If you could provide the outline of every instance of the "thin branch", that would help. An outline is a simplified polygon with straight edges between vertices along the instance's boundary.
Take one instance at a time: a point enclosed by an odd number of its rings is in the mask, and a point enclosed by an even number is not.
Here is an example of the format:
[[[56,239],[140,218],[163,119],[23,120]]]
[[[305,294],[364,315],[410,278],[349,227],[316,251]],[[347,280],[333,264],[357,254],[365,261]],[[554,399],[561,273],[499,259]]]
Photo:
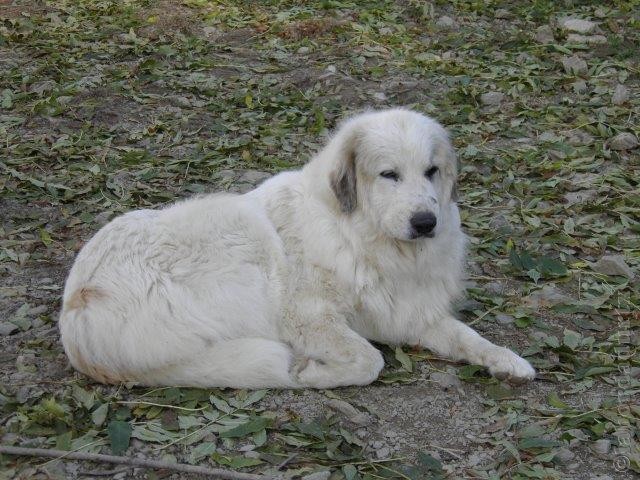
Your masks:
[[[189,473],[199,474],[226,480],[272,480],[276,478],[271,476],[238,472],[221,469],[213,469],[192,465],[144,459],[82,452],[68,452],[60,450],[28,448],[0,445],[0,453],[12,455],[36,457],[47,457],[59,459],[64,459],[117,464],[143,468],[161,469]]]

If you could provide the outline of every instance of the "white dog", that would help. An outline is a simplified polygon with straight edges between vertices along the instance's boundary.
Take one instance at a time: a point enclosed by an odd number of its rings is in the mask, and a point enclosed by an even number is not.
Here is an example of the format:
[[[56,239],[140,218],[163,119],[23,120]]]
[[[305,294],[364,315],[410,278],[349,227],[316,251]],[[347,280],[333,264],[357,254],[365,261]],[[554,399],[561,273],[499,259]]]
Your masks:
[[[496,346],[450,315],[450,302],[460,293],[465,243],[455,199],[456,160],[445,130],[436,121],[411,111],[398,109],[361,114],[345,122],[326,146],[303,170],[281,173],[245,195],[208,195],[184,201],[159,211],[143,210],[124,214],[101,229],[80,252],[67,280],[60,323],[62,342],[74,367],[101,382],[135,382],[147,385],[260,388],[265,387],[332,387],[367,384],[375,380],[383,366],[382,354],[368,342],[420,345],[444,356],[486,366],[494,376],[518,382],[534,378],[535,372],[528,362],[506,348]]]

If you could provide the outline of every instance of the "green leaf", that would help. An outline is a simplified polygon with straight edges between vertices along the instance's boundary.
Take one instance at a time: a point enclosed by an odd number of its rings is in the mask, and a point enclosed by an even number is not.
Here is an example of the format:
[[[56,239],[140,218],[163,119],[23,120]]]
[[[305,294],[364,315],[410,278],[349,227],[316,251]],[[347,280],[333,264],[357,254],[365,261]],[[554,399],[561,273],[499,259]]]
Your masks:
[[[243,424],[237,426],[229,430],[220,433],[220,437],[225,438],[235,438],[244,437],[250,434],[259,432],[260,431],[271,425],[272,421],[271,419],[263,417],[254,417],[247,422]]]
[[[582,337],[579,333],[565,328],[564,333],[563,344],[572,350],[574,350],[580,346],[582,342]]]
[[[265,429],[263,429],[253,435],[253,443],[257,446],[255,447],[259,447],[265,444],[267,440],[267,433]]]
[[[443,470],[441,462],[432,456],[426,453],[420,452],[417,457],[419,464],[433,474],[439,474],[443,473]]]
[[[259,465],[265,463],[262,460],[254,458],[250,458],[238,456],[224,456],[216,452],[211,453],[211,457],[214,461],[220,465],[228,466],[233,469],[244,468]]]
[[[514,392],[510,389],[500,384],[495,384],[491,385],[487,385],[486,392],[489,397],[495,400],[502,400],[514,397]]]
[[[401,364],[403,369],[409,372],[413,372],[413,363],[410,357],[403,351],[401,347],[397,346],[395,350],[395,357]]]
[[[129,446],[132,430],[130,423],[124,421],[114,420],[109,423],[107,430],[112,452],[115,455],[119,455],[126,451]]]
[[[542,274],[547,275],[551,275],[564,276],[568,273],[566,266],[560,262],[549,257],[543,256],[538,259],[538,269]]]
[[[483,370],[486,368],[480,365],[476,365],[470,364],[472,365],[464,365],[458,369],[458,376],[461,380],[468,381],[478,377],[475,376],[479,372],[485,371]]]
[[[555,440],[552,440],[539,437],[531,437],[520,440],[517,447],[521,450],[525,450],[547,448],[552,448],[557,447],[561,445],[561,443]]]
[[[198,462],[202,459],[213,454],[216,450],[216,444],[213,442],[203,442],[191,450],[189,457],[189,463],[194,464]]]
[[[242,406],[245,408],[261,400],[268,392],[268,390],[258,390],[253,392],[242,402]]]
[[[557,393],[554,391],[549,394],[547,400],[549,404],[550,405],[556,408],[563,409],[563,410],[570,409],[571,407],[560,399]]]

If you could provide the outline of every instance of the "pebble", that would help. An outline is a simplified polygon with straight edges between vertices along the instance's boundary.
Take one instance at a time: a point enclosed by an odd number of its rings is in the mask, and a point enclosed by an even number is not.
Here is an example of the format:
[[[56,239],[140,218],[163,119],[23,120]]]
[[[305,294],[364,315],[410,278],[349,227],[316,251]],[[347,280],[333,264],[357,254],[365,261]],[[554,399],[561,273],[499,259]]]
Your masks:
[[[567,448],[560,448],[554,458],[555,461],[556,459],[559,463],[563,464],[567,464],[568,463],[575,458],[576,455],[570,450]]]
[[[592,269],[597,272],[607,275],[615,275],[624,276],[632,280],[635,276],[634,272],[626,263],[623,255],[606,255],[592,265]]]
[[[499,282],[491,282],[484,285],[484,289],[488,292],[493,294],[500,295],[504,292],[505,289],[503,284]]]
[[[561,62],[566,72],[570,74],[575,74],[577,75],[582,74],[586,74],[588,71],[588,66],[585,60],[575,55],[572,56],[566,56],[562,58]]]
[[[537,28],[535,35],[535,40],[540,43],[547,44],[556,42],[552,30],[549,25],[544,25]]]
[[[437,26],[441,28],[448,29],[454,29],[458,27],[456,21],[452,18],[448,16],[442,16],[437,20],[436,25]]]
[[[617,84],[611,99],[613,105],[622,105],[628,101],[630,97],[630,93],[628,88],[621,84]]]
[[[573,146],[586,146],[592,144],[594,140],[593,136],[592,136],[586,132],[579,130],[577,130],[570,135],[567,139],[568,143]]]
[[[376,451],[376,455],[378,459],[384,459],[389,457],[390,453],[390,449],[388,447],[385,447],[381,448]]]
[[[577,44],[596,45],[606,44],[608,40],[604,35],[592,35],[588,36],[577,34],[569,34],[567,37],[567,43]]]
[[[511,17],[512,16],[510,12],[508,10],[500,8],[495,11],[494,16],[495,18],[500,19],[507,19]]]
[[[578,190],[580,191],[566,193],[563,197],[567,204],[570,205],[581,204],[589,202],[595,199],[598,193],[594,190]]]
[[[0,336],[6,336],[10,335],[18,330],[18,326],[10,322],[0,322]]]
[[[46,313],[48,309],[48,305],[38,305],[40,306],[36,306],[29,309],[29,315],[36,316]]]
[[[443,389],[447,390],[453,388],[461,387],[462,384],[460,380],[457,376],[448,373],[440,372],[432,372],[429,378],[433,381],[440,385]]]
[[[499,313],[501,314],[496,314],[495,317],[497,323],[503,325],[508,325],[513,323],[514,321],[514,317],[510,315]]]
[[[319,471],[321,472],[317,472],[303,476],[301,480],[328,480],[332,472],[328,471]]]
[[[606,439],[601,439],[596,441],[595,441],[592,446],[593,450],[597,453],[602,455],[606,455],[609,451],[611,446],[611,441]]]
[[[238,180],[242,182],[246,182],[250,184],[255,185],[271,177],[271,173],[255,170],[247,170],[243,172]]]
[[[582,34],[587,34],[591,33],[596,29],[597,25],[596,23],[586,20],[579,19],[573,18],[568,18],[561,21],[560,25],[563,29],[567,31],[574,32]]]
[[[639,145],[638,140],[635,135],[627,132],[622,132],[611,139],[610,143],[610,147],[612,150],[621,151],[631,150],[635,148]]]
[[[553,306],[559,304],[566,304],[572,302],[571,298],[566,295],[561,291],[552,285],[545,285],[543,288],[532,293],[523,299],[524,302],[530,306],[536,308],[543,306]]]
[[[505,95],[500,92],[493,91],[482,94],[480,98],[481,102],[485,105],[499,105],[505,99]]]
[[[297,53],[302,55],[307,54],[312,50],[309,47],[303,46],[297,50]]]
[[[507,230],[512,231],[511,223],[505,214],[497,214],[490,220],[488,224],[491,229],[498,230]]]
[[[376,92],[372,95],[373,97],[373,98],[379,101],[383,101],[387,100],[387,97],[385,93],[383,92]]]
[[[586,93],[588,88],[587,84],[584,80],[580,79],[579,79],[572,84],[573,89],[576,94],[581,94]]]

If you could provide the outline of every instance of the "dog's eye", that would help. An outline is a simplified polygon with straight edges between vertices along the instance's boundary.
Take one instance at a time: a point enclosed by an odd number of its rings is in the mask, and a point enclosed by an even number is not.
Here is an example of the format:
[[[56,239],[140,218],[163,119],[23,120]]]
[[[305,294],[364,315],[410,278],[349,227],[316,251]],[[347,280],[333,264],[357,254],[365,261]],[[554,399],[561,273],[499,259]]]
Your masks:
[[[399,177],[399,176],[395,171],[391,170],[386,170],[382,172],[379,175],[385,178],[395,180],[393,181],[398,181]]]
[[[437,166],[434,166],[425,171],[425,176],[430,179],[435,175],[438,171],[439,170]]]

